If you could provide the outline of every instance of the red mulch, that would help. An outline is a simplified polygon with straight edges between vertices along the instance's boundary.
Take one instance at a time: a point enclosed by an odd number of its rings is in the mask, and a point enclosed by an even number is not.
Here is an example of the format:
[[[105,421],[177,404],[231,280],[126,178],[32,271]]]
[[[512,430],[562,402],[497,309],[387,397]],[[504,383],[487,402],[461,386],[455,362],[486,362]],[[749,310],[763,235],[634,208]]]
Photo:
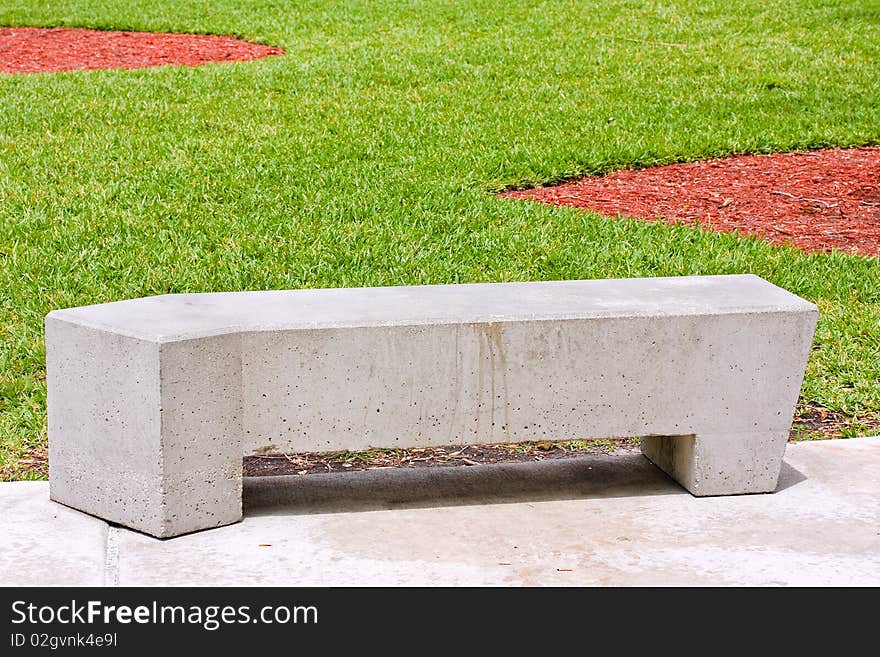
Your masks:
[[[610,217],[620,216],[697,225],[716,231],[737,231],[760,236],[774,244],[791,244],[809,252],[825,252],[834,250],[871,257],[880,257],[880,146],[795,153],[730,157],[724,159],[666,166],[636,171],[624,170],[600,177],[588,178],[551,187],[505,192],[504,196],[589,209]]]
[[[197,66],[211,62],[246,61],[283,54],[282,48],[249,43],[233,37],[208,35],[105,31],[75,28],[0,27],[0,72],[9,74],[122,68],[132,69],[166,65]]]

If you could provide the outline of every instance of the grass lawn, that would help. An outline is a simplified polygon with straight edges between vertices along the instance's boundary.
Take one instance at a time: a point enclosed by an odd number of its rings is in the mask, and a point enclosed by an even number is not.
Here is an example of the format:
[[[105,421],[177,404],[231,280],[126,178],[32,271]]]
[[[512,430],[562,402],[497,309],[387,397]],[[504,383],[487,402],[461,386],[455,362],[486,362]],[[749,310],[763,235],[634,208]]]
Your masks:
[[[743,153],[880,143],[880,7],[874,0],[823,3],[815,0],[661,1],[344,0],[183,2],[179,0],[0,0],[0,25],[64,26],[232,34],[286,48],[286,56],[246,64],[0,77],[0,478],[36,477],[18,459],[46,443],[43,315],[56,308],[169,292],[754,272],[820,305],[821,319],[801,396],[806,401],[855,417],[880,412],[880,263],[877,259],[804,253],[743,238],[494,198],[493,190],[564,180],[581,174]]]

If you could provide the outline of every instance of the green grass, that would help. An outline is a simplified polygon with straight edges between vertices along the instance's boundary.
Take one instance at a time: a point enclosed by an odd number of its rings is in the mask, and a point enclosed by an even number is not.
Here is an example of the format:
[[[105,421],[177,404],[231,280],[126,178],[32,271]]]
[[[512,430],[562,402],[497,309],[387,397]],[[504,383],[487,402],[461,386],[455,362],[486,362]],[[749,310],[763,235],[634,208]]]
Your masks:
[[[847,413],[880,410],[880,263],[838,254],[810,256],[750,239],[635,221],[615,221],[567,209],[496,199],[490,192],[612,170],[741,153],[880,143],[880,6],[874,1],[701,1],[504,2],[500,0],[351,0],[178,2],[167,0],[0,0],[0,23],[228,33],[286,48],[286,56],[246,64],[0,77],[0,464],[7,465],[45,441],[45,395],[42,317],[51,309],[167,292],[754,272],[819,304],[822,315],[802,394],[806,400]],[[671,42],[685,47],[653,45],[623,39]]]

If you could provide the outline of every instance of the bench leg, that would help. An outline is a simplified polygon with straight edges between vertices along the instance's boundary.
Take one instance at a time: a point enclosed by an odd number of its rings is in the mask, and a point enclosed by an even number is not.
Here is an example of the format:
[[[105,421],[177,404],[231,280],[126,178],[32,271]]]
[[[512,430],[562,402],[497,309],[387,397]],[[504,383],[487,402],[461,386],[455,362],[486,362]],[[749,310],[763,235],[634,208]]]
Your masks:
[[[241,520],[242,461],[241,360],[239,335],[225,335],[161,344],[61,322],[47,321],[46,330],[49,405],[50,499],[162,539]]]
[[[727,495],[771,492],[776,489],[788,435],[787,431],[771,432],[684,435],[680,436],[648,436],[641,439],[642,453],[652,462],[674,479],[695,496]]]
[[[237,522],[242,519],[242,447],[241,336],[233,334],[162,344],[160,363],[161,391],[162,524],[159,532],[149,531],[155,535],[169,537]]]

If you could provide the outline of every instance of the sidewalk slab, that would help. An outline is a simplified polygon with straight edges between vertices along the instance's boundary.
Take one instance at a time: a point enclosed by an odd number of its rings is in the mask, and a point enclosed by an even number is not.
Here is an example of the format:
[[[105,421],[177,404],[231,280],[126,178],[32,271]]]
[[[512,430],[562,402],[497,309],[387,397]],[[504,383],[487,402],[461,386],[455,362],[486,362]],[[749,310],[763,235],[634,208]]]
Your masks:
[[[0,483],[0,586],[104,586],[104,565],[107,540],[107,523],[50,501],[47,482],[27,482]]]
[[[245,520],[234,525],[162,541],[115,526],[104,532],[101,522],[49,502],[45,483],[0,484],[0,507],[3,511],[0,540],[2,553],[18,555],[0,573],[6,584],[65,584],[78,569],[82,582],[146,586],[202,585],[356,586],[367,585],[880,585],[880,437],[789,444],[779,488],[773,495],[694,498],[638,454],[619,454],[550,462],[363,472],[245,480]],[[81,542],[82,555],[71,555],[70,540],[74,518],[96,538]],[[68,557],[67,566],[55,567],[56,554]]]

